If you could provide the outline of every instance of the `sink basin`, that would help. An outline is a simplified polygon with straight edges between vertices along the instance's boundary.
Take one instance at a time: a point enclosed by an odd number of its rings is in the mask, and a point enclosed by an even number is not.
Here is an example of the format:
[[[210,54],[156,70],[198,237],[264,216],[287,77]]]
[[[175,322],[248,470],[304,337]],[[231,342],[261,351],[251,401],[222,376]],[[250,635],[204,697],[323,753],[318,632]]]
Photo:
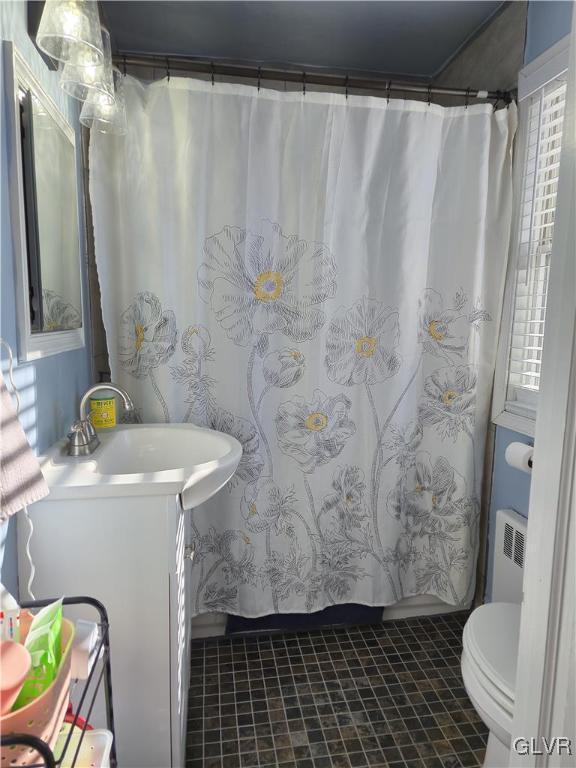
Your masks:
[[[204,464],[208,461],[213,462],[225,458],[233,448],[233,438],[219,432],[188,427],[183,428],[147,426],[144,425],[129,429],[122,429],[110,435],[110,439],[102,441],[103,449],[94,453],[93,458],[97,471],[101,474],[115,474],[154,473]]]
[[[183,508],[190,509],[204,502],[218,491],[234,474],[242,454],[242,447],[236,439],[223,433],[186,424],[146,424],[120,426],[110,433],[98,432],[101,444],[91,456],[80,458],[69,457],[66,453],[66,440],[60,441],[39,461],[53,498],[76,498],[127,495],[163,495],[170,493],[180,494]]]

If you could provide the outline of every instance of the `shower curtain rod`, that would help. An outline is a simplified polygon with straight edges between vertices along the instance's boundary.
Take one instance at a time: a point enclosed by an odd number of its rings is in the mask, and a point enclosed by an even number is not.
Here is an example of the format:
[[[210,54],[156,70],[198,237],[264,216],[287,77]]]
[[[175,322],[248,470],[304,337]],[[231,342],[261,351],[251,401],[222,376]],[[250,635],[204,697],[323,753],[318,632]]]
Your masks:
[[[414,93],[427,95],[429,101],[433,95],[457,96],[469,99],[486,99],[510,103],[514,95],[509,91],[453,88],[408,82],[394,81],[388,78],[372,77],[360,77],[264,67],[231,64],[227,63],[194,59],[181,56],[169,57],[147,54],[119,53],[113,57],[116,65],[125,71],[126,67],[145,67],[165,70],[168,76],[171,72],[180,72],[206,74],[210,76],[234,77],[257,80],[258,84],[263,80],[299,83],[305,91],[307,85],[319,85],[345,89],[380,91],[385,97],[393,93]]]

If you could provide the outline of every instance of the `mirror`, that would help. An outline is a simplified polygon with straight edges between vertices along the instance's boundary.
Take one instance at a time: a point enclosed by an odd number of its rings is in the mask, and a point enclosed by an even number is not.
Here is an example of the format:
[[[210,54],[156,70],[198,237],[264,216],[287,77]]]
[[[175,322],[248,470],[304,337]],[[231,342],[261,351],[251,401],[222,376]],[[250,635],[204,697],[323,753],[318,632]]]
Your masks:
[[[9,148],[11,161],[12,221],[16,259],[19,347],[19,359],[27,360],[84,346],[82,301],[81,258],[75,136],[74,130],[38,82],[12,44],[4,42],[6,73],[10,82],[6,84],[14,108]]]
[[[75,329],[82,326],[78,221],[75,214],[77,193],[76,186],[75,150],[74,145],[33,91],[19,87],[19,94],[24,182],[31,332],[50,332]]]

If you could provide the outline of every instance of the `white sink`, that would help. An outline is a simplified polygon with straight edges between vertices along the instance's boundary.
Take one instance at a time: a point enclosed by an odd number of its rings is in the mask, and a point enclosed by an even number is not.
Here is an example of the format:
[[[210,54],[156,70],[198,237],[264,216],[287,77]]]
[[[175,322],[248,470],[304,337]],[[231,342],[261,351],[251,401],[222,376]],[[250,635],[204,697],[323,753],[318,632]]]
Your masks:
[[[190,509],[204,502],[222,488],[235,472],[242,454],[242,447],[236,439],[223,433],[186,424],[147,424],[143,425],[124,425],[111,432],[99,431],[100,445],[91,456],[81,458],[69,457],[66,453],[66,440],[56,443],[41,460],[42,470],[50,488],[52,498],[80,498],[104,496],[128,496],[180,494],[183,508]]]

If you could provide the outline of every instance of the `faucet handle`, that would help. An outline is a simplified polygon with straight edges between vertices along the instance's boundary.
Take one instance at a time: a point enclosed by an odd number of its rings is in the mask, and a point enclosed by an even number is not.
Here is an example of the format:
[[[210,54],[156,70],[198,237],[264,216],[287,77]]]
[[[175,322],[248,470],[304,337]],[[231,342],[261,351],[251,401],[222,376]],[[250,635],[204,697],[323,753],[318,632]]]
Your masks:
[[[81,420],[75,420],[72,424],[68,433],[67,436],[70,441],[80,442],[85,435],[85,421]]]
[[[99,439],[93,426],[89,420],[78,420],[74,421],[67,436],[68,438],[68,444],[67,451],[70,456],[77,456],[88,455],[92,453],[100,443]]]

